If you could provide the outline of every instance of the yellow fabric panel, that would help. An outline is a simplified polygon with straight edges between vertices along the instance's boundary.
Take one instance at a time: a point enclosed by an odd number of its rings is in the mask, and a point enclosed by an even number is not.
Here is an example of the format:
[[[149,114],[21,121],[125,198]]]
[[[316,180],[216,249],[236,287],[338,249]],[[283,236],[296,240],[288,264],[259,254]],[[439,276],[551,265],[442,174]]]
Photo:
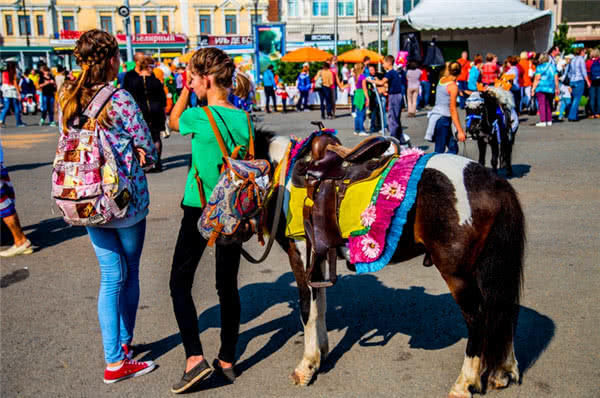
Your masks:
[[[339,224],[341,232],[343,238],[348,238],[352,232],[364,229],[365,227],[361,222],[361,213],[369,206],[372,197],[380,177],[378,177],[358,182],[347,187],[345,196],[340,205],[340,217]]]
[[[305,200],[307,193],[306,188],[299,188],[292,185],[291,188],[290,195],[287,218],[286,236],[295,239],[304,238],[303,213],[304,200]]]

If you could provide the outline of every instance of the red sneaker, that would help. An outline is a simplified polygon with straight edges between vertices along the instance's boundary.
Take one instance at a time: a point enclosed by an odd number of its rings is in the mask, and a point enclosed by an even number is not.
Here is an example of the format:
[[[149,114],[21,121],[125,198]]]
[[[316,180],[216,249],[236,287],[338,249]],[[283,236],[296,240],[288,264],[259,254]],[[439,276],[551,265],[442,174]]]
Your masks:
[[[156,365],[153,361],[139,362],[133,360],[125,359],[123,363],[119,369],[115,370],[110,370],[106,367],[104,374],[104,383],[108,384],[116,382],[130,378],[140,376],[148,373],[155,369]]]
[[[122,344],[122,349],[124,352],[126,356],[126,359],[131,360],[133,357],[133,350],[131,346],[127,344]]]

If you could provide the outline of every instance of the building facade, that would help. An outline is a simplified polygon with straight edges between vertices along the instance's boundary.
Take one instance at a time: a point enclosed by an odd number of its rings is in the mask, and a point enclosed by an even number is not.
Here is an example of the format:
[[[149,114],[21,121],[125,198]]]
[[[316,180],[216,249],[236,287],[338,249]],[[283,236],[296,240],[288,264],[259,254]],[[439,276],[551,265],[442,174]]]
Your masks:
[[[0,58],[17,57],[22,67],[30,67],[42,60],[51,65],[62,63],[73,64],[69,57],[76,40],[83,31],[98,28],[116,35],[124,52],[126,42],[124,19],[118,13],[118,8],[124,4],[121,0],[0,0]],[[134,49],[164,57],[171,57],[202,45],[208,37],[226,37],[231,39],[252,36],[252,21],[262,22],[267,20],[268,0],[202,0],[130,0],[130,23]]]
[[[338,29],[338,41],[354,41],[359,47],[365,47],[378,39],[379,0],[281,0],[281,20],[287,24],[288,41],[295,42],[305,41],[306,35],[333,35],[335,28],[335,12],[337,3]],[[387,36],[396,17],[406,14],[418,4],[420,0],[381,0],[382,22],[382,39],[386,40]]]
[[[549,9],[553,11],[555,16],[555,25],[564,22],[569,26],[568,36],[585,45],[594,46],[600,45],[600,1],[596,0],[520,0],[524,3],[536,8],[543,10]]]

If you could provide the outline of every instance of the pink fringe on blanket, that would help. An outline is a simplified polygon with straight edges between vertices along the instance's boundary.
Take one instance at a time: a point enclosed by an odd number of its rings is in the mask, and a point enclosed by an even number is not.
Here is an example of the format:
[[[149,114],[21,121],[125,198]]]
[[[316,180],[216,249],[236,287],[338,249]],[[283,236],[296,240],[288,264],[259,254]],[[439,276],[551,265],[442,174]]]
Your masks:
[[[366,234],[357,236],[350,236],[348,242],[350,253],[350,261],[355,264],[358,263],[368,263],[376,261],[381,255],[385,246],[387,229],[396,210],[401,204],[405,194],[405,190],[415,165],[424,152],[418,149],[409,149],[402,152],[399,159],[395,163],[386,177],[375,202],[370,205],[375,207],[375,217],[373,221],[372,216],[372,210],[363,213],[370,229]]]

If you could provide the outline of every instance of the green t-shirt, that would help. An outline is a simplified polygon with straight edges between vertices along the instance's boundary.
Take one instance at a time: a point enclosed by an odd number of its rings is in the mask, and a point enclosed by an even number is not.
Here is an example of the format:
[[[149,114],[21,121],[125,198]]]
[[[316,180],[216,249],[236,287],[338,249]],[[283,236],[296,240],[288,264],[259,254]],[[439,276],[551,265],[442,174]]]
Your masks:
[[[183,201],[184,205],[194,207],[202,207],[195,175],[196,169],[201,179],[206,199],[209,200],[211,193],[219,179],[223,156],[205,111],[199,107],[193,107],[184,111],[179,120],[179,128],[182,135],[192,134],[191,144],[192,148],[192,166],[187,177]],[[249,141],[248,119],[244,111],[220,106],[210,106],[213,116],[230,154],[238,144],[247,148]],[[228,128],[234,139],[235,145],[231,140],[226,128]],[[227,125],[226,127],[218,114],[219,113]]]

